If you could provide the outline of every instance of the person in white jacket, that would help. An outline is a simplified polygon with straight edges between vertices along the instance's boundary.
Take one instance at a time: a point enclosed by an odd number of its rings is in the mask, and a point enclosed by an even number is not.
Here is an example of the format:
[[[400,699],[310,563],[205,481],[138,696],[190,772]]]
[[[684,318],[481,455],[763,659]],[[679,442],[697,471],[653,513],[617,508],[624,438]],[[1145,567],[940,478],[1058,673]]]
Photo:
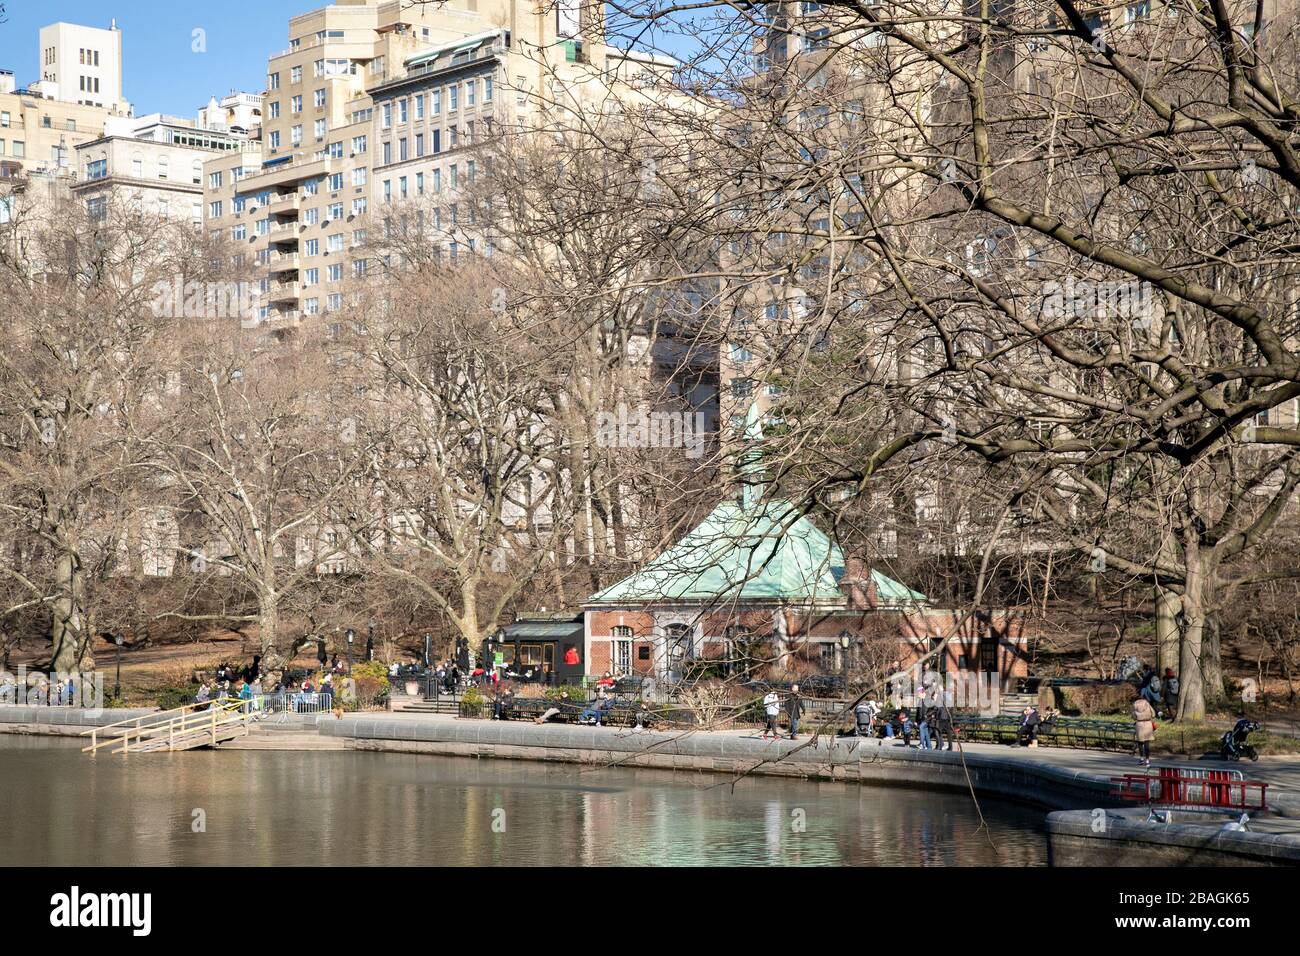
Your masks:
[[[777,720],[780,710],[780,699],[775,690],[770,690],[763,699],[766,716],[766,724],[762,739],[767,739],[769,734],[777,736]]]

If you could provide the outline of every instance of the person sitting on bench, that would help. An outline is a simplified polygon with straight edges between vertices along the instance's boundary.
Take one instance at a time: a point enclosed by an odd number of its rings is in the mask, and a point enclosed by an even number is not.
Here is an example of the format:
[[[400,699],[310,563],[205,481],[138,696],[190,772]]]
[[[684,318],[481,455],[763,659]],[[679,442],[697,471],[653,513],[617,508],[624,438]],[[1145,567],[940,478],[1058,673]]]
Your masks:
[[[1025,706],[1017,735],[1017,742],[1022,746],[1037,747],[1037,740],[1038,730],[1041,719],[1037,709]]]

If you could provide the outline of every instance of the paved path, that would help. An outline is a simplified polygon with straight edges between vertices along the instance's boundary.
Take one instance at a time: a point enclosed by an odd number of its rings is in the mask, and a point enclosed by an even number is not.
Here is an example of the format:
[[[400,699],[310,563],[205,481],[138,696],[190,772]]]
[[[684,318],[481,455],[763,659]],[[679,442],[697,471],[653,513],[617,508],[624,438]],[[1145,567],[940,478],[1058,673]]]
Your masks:
[[[966,743],[962,745],[963,752],[994,755],[999,757],[1041,763],[1103,777],[1116,776],[1140,771],[1140,765],[1134,756],[1119,753],[1052,747],[1029,748],[985,743]],[[1257,763],[1234,763],[1217,760],[1179,757],[1153,758],[1153,766],[1188,766],[1211,769],[1241,769],[1246,778],[1268,782],[1271,792],[1276,789],[1300,796],[1300,755],[1262,756]],[[396,718],[453,723],[462,719],[448,715],[396,713],[348,714],[352,720]],[[698,737],[729,739],[740,737],[761,740],[761,734],[752,729],[722,731],[682,731]],[[627,735],[630,731],[625,728],[588,728],[613,735]],[[878,747],[902,749],[901,741],[879,740],[874,742]],[[558,734],[572,728],[566,724],[549,724]]]

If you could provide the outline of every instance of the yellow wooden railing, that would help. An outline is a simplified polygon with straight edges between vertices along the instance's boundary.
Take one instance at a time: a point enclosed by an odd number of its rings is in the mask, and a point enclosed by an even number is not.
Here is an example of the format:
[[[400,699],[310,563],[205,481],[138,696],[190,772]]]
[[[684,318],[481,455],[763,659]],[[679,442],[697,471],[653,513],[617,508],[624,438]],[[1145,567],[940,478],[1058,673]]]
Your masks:
[[[152,713],[84,731],[81,736],[90,736],[90,745],[82,749],[85,753],[97,753],[102,748],[109,748],[108,753],[125,755],[133,749],[141,750],[149,743],[151,750],[174,750],[179,739],[184,750],[208,742],[217,743],[219,736],[232,727],[246,727],[252,716],[249,702],[234,698],[217,698],[207,702],[189,704],[171,710]],[[165,738],[166,748],[160,745]]]

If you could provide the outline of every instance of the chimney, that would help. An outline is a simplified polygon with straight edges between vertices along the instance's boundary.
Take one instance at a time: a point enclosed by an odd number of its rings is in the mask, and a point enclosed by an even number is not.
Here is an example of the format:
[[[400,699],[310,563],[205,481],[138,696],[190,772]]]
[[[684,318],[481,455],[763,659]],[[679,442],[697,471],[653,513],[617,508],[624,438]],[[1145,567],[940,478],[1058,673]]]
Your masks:
[[[846,593],[849,609],[870,609],[877,603],[869,567],[860,557],[846,557],[844,573],[841,586]]]

